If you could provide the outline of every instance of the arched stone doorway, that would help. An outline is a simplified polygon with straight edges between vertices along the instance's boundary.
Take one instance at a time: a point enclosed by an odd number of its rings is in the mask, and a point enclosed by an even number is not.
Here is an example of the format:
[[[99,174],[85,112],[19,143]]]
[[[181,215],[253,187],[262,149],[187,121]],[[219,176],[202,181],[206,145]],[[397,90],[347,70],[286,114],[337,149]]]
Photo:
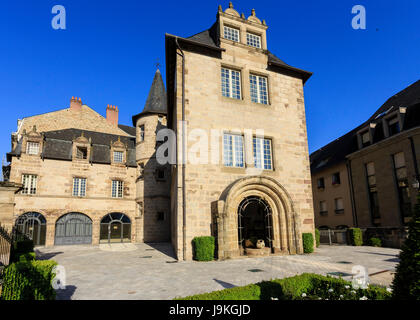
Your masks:
[[[284,187],[276,180],[270,177],[260,176],[250,176],[238,180],[231,184],[222,194],[219,201],[215,202],[212,207],[213,217],[213,232],[217,240],[217,250],[219,259],[233,258],[241,255],[240,238],[239,239],[238,211],[245,199],[252,197],[261,199],[264,204],[271,209],[272,232],[271,237],[271,244],[273,253],[298,254],[303,253],[300,225],[300,218],[294,207],[293,201]]]
[[[103,217],[100,224],[100,243],[118,243],[131,242],[131,221],[129,217],[122,213],[110,213]]]
[[[242,255],[247,253],[246,250],[254,246],[258,240],[263,240],[265,248],[269,248],[272,253],[273,246],[273,239],[272,216],[272,209],[266,201],[257,196],[251,196],[245,198],[240,204],[238,208],[238,235],[240,254]]]
[[[18,232],[29,238],[33,240],[35,246],[41,246],[45,245],[46,237],[46,221],[45,217],[41,214],[37,212],[28,212],[21,215],[16,221],[15,225]]]

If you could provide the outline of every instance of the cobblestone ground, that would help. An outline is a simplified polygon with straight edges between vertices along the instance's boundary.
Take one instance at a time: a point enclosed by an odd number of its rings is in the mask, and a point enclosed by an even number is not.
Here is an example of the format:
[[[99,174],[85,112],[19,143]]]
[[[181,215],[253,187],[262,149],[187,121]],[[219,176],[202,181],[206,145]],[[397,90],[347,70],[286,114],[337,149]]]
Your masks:
[[[287,277],[306,272],[322,274],[340,275],[351,280],[352,266],[359,265],[366,267],[370,275],[370,282],[387,286],[391,283],[394,271],[398,262],[398,249],[368,247],[336,246],[320,246],[315,253],[307,255],[278,256],[259,258],[248,258],[209,262],[176,262],[170,244],[114,244],[95,246],[65,246],[37,249],[37,255],[42,259],[53,259],[66,268],[66,290],[59,290],[56,298],[62,300],[81,300],[94,299],[118,300],[122,299],[151,300],[170,299],[258,282],[264,280]]]

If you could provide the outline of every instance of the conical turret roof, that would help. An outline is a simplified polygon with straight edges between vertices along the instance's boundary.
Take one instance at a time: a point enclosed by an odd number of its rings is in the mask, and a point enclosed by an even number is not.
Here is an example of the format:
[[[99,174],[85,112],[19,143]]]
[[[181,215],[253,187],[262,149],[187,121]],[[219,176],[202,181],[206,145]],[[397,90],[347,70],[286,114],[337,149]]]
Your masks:
[[[145,114],[151,113],[162,114],[167,114],[167,99],[165,85],[164,85],[161,73],[159,69],[157,69],[152,84],[150,91],[143,110],[140,114],[133,116],[133,125],[135,125],[138,118]]]

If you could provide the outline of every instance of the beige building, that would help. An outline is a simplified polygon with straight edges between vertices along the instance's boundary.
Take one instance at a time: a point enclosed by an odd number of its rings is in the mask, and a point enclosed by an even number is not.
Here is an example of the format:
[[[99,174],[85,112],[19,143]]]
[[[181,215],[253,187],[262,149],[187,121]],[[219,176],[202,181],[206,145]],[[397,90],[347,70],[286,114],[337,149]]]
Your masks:
[[[420,80],[390,98],[383,106],[382,106],[365,122],[350,132],[311,154],[311,167],[316,227],[335,228],[356,226],[364,228],[399,228],[405,226],[410,218],[412,208],[415,204],[418,189],[420,158]]]
[[[248,19],[230,6],[224,11],[219,7],[216,21],[211,28],[188,38],[166,35],[166,91],[158,69],[143,111],[133,117],[133,127],[118,125],[118,108],[108,105],[105,119],[76,98],[72,98],[69,108],[20,120],[17,132],[12,135],[12,152],[8,154],[10,165],[10,182],[23,183],[23,190],[16,195],[13,220],[20,230],[29,234],[40,245],[124,242],[172,242],[177,259],[192,260],[192,241],[195,236],[216,236],[217,258],[224,259],[249,254],[302,254],[302,232],[314,233],[314,218],[303,88],[312,73],[287,65],[268,50],[267,24],[256,17],[254,9]],[[162,162],[159,151],[168,146],[174,146],[173,162]],[[160,140],[161,129],[170,129],[177,135],[175,140]],[[265,247],[261,251],[250,247],[253,240],[261,240]],[[206,140],[197,150],[197,132]]]

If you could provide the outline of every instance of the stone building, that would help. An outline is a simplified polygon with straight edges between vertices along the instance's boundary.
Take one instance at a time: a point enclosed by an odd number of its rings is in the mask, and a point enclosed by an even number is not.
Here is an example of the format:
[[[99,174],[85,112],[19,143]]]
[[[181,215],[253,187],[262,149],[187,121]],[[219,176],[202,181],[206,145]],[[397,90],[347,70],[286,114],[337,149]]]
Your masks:
[[[416,195],[418,191],[420,156],[420,80],[390,98],[365,122],[348,133],[311,154],[311,168],[316,226],[322,228],[343,228],[355,226],[366,228],[376,227],[386,229],[399,228],[405,226],[410,218],[412,208],[416,202]]]
[[[193,237],[213,235],[216,239],[218,259],[223,259],[248,254],[302,254],[302,232],[314,232],[313,206],[303,88],[311,73],[288,65],[268,50],[267,23],[257,17],[254,9],[248,18],[236,11],[231,3],[224,12],[219,6],[215,23],[209,29],[188,38],[166,34],[166,91],[159,69],[156,73],[143,111],[133,117],[133,127],[118,125],[118,108],[108,105],[106,119],[75,98],[71,98],[70,108],[19,120],[17,132],[12,135],[12,151],[7,155],[10,162],[10,182],[23,183],[23,190],[15,195],[14,223],[23,231],[30,233],[38,245],[125,242],[172,242],[176,256],[181,260],[193,259],[192,243]],[[173,146],[176,153],[168,156],[173,162],[161,162],[158,153],[164,146]],[[198,132],[207,139],[204,147],[195,152]],[[157,137],[163,129],[173,133],[174,139]],[[251,247],[257,239],[266,247],[260,250]],[[199,161],[194,161],[195,153]]]

